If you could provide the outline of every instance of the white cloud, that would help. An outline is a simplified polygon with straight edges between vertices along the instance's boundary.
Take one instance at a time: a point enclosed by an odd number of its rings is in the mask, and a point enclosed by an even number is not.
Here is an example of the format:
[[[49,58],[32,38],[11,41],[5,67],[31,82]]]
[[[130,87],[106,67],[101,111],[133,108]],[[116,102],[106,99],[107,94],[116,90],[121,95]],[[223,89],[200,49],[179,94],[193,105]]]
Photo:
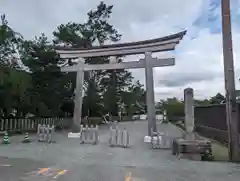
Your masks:
[[[106,0],[106,4],[113,4],[114,6],[111,22],[119,31],[123,36],[122,41],[136,41],[151,38],[156,38],[180,31],[188,27],[188,35],[179,44],[175,55],[177,64],[173,67],[156,68],[154,71],[155,77],[155,82],[156,100],[170,96],[182,97],[184,88],[189,87],[193,87],[195,91],[195,96],[202,98],[212,96],[218,92],[224,93],[223,65],[222,56],[222,39],[221,34],[211,34],[209,30],[198,27],[193,27],[192,24],[197,18],[201,12],[203,0],[168,0],[164,1],[154,0],[148,1],[130,0],[123,0],[119,1],[113,0]],[[50,36],[52,32],[58,25],[69,21],[82,22],[86,19],[86,13],[100,2],[99,0],[71,0],[67,1],[63,0],[53,0],[49,1],[45,0],[38,1],[28,0],[16,2],[15,0],[2,0],[0,8],[0,13],[6,13],[8,19],[13,28],[23,34],[26,38],[30,38],[43,32]],[[240,75],[240,64],[237,60],[240,55],[240,34],[233,29],[234,54],[236,74],[236,80]],[[144,70],[133,70],[133,75],[144,84]],[[168,54],[156,54],[157,57],[165,56]],[[235,87],[240,88],[238,80]],[[139,57],[140,56],[132,56],[127,59]],[[195,39],[190,38],[197,34]]]
[[[199,35],[195,40],[191,40],[186,37],[182,42],[181,47],[181,51],[176,57],[176,65],[170,68],[163,71],[157,71],[155,75],[157,97],[163,97],[167,95],[179,97],[183,97],[183,88],[190,87],[194,88],[196,98],[197,97],[202,98],[216,95],[219,92],[225,95],[224,82],[224,73],[222,51],[222,34],[210,34],[207,30],[202,30]],[[235,69],[235,76],[236,88],[239,89],[240,87],[239,79],[240,75],[240,64],[238,60],[239,56],[240,48],[240,33],[233,30],[233,45]],[[175,81],[179,81],[183,84],[180,86],[176,83],[176,85],[169,89],[161,88],[161,82],[174,83],[174,78]],[[192,83],[188,83],[188,81],[192,81]],[[179,92],[180,88],[182,92]]]

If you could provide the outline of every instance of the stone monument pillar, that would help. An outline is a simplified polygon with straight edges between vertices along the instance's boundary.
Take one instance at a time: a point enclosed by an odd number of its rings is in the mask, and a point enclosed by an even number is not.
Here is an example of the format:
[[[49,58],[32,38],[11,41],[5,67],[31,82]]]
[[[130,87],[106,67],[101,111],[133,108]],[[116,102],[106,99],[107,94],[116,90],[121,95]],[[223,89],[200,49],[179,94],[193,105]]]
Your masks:
[[[194,135],[194,126],[195,128],[194,119],[194,106],[193,89],[191,88],[186,88],[184,91],[184,95],[185,111],[185,122],[186,140],[187,138],[189,139],[193,139]]]
[[[187,158],[200,161],[201,160],[208,159],[212,159],[212,154],[211,143],[207,140],[197,138],[199,137],[195,134],[194,130],[195,126],[194,121],[194,108],[193,89],[191,88],[186,88],[184,91],[185,112],[185,127],[184,138],[179,139],[175,139],[173,142],[172,149],[172,154],[177,155],[179,159],[180,158]],[[207,153],[205,154],[203,156],[203,153]]]

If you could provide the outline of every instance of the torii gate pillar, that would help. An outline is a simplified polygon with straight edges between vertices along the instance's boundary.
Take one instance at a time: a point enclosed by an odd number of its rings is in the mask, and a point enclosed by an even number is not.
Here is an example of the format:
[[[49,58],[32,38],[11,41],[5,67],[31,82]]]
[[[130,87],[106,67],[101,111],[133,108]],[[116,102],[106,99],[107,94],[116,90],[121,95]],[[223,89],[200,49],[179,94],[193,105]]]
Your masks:
[[[79,65],[80,69],[75,73],[77,73],[76,78],[76,84],[74,104],[74,111],[73,120],[72,131],[75,132],[79,132],[79,126],[81,123],[82,110],[83,96],[82,98],[83,93],[84,75],[84,70],[81,68],[84,63],[80,62],[82,61],[80,60],[78,65]]]
[[[145,73],[146,91],[146,97],[147,111],[148,129],[148,135],[150,136],[152,131],[157,132],[156,119],[155,101],[154,96],[154,84],[153,75],[152,58],[152,53],[150,52],[146,52],[145,55]]]

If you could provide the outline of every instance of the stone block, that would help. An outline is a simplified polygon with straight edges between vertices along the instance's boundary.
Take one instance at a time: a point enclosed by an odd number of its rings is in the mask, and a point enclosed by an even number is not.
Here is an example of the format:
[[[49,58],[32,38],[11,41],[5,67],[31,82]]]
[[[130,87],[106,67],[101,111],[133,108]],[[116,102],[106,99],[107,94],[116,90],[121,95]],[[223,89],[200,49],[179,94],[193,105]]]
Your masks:
[[[151,136],[145,136],[144,139],[144,143],[151,143]]]
[[[179,159],[187,159],[197,161],[201,161],[202,160],[202,156],[199,154],[190,154],[180,153],[178,156]]]
[[[76,133],[74,133],[70,132],[69,134],[68,132],[68,138],[79,138],[81,133],[80,132]]]
[[[172,145],[172,153],[173,155],[177,155],[180,158],[187,158],[189,154],[189,157],[198,157],[195,155],[200,155],[198,156],[202,158],[202,156],[206,153],[212,153],[211,144],[212,143],[207,140],[187,140],[180,138],[182,139],[179,139],[173,140]],[[199,160],[198,158],[196,159],[196,158],[193,160]]]

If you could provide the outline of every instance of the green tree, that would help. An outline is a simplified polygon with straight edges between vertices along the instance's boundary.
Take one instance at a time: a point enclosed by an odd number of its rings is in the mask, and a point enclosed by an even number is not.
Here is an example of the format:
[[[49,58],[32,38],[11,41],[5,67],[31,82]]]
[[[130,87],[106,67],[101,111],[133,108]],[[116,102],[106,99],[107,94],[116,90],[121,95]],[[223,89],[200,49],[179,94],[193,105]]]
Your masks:
[[[125,70],[117,69],[119,70],[111,70],[105,71],[105,79],[102,79],[101,84],[104,89],[103,91],[104,99],[104,106],[108,109],[110,114],[113,116],[117,116],[118,114],[119,108],[119,104],[121,104],[122,97],[124,90],[128,87],[130,88],[132,84],[132,80],[133,78],[130,72],[129,72]],[[135,104],[135,102],[132,103]]]
[[[25,72],[21,70],[21,66],[19,66],[19,53],[21,49],[21,45],[23,40],[23,38],[20,34],[16,32],[9,26],[7,21],[5,15],[1,15],[0,34],[0,103],[0,108],[3,116],[9,116],[13,109],[17,109],[19,115],[24,111],[28,102],[27,90],[31,85],[31,79],[29,75]]]
[[[168,118],[168,119],[173,121],[177,120],[177,118],[185,116],[184,115],[184,102],[183,102],[179,100],[175,97],[173,98],[168,98],[164,101],[162,103],[163,109],[166,110]]]
[[[209,101],[210,101],[211,104],[219,104],[225,101],[225,98],[222,94],[218,93],[217,92],[216,96],[211,97]]]
[[[25,41],[23,45],[24,49],[21,57],[24,65],[28,67],[32,78],[32,83],[33,85],[30,91],[30,100],[32,105],[31,112],[39,116],[55,116],[60,114],[60,109],[64,99],[65,93],[69,91],[69,87],[63,75],[60,71],[59,65],[61,62],[59,58],[54,49],[53,45],[48,41],[46,36],[43,33],[40,37],[36,37],[34,41]]]
[[[2,111],[4,114],[4,116],[8,116],[12,111],[12,109],[17,109],[17,113],[19,114],[23,113],[27,113],[27,106],[29,102],[28,97],[28,90],[31,86],[31,78],[28,73],[24,72],[25,71],[16,70],[13,68],[6,67],[2,67],[1,69],[0,67],[0,75],[1,79],[0,82],[0,104]]]
[[[73,47],[84,48],[90,48],[96,45],[100,46],[106,43],[106,41],[110,41],[115,42],[120,40],[121,36],[113,26],[108,22],[111,14],[113,6],[109,6],[102,2],[101,1],[95,10],[91,10],[88,14],[88,20],[84,23],[81,24],[77,23],[68,23],[65,25],[60,25],[54,33],[55,38],[54,42],[57,44],[62,44]],[[132,79],[131,75],[132,74],[125,70],[105,70],[99,71],[85,72],[84,84],[86,88],[85,92],[86,96],[84,98],[84,105],[85,109],[84,112],[88,112],[90,115],[97,114],[102,111],[97,110],[96,107],[102,110],[102,99],[105,100],[104,95],[108,94],[108,101],[104,101],[104,106],[108,108],[113,115],[117,115],[117,105],[119,101],[120,93],[124,86]],[[108,57],[97,57],[95,58],[86,58],[86,63],[93,64],[98,64],[110,62]],[[89,110],[85,110],[87,106]]]
[[[145,113],[146,109],[145,100],[146,100],[145,95],[146,97],[146,92],[143,88],[143,84],[142,86],[139,81],[135,82],[135,83],[128,87],[128,90],[126,90],[121,93],[122,95],[122,103],[124,104],[124,108],[128,116],[132,116],[134,114],[141,114]]]
[[[205,100],[194,100],[195,105],[198,106],[210,105],[212,103],[207,99],[203,99]]]
[[[20,60],[16,57],[18,57],[19,49],[21,45],[23,38],[20,34],[14,31],[8,24],[8,22],[5,15],[1,15],[0,34],[0,65],[3,66],[18,68],[19,68],[18,62],[16,61]]]

